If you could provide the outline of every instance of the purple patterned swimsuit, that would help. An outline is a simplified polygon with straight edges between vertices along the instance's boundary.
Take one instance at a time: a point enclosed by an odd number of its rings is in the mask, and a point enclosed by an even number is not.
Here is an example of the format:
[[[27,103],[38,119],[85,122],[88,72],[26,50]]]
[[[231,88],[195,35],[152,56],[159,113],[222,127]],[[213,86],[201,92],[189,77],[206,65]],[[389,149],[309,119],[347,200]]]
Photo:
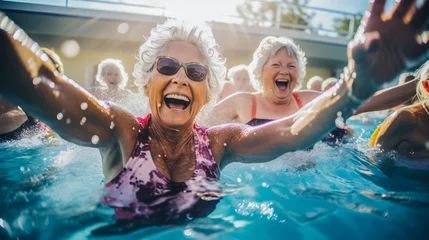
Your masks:
[[[220,178],[220,171],[209,146],[209,141],[207,133],[207,129],[194,124],[193,128],[194,136],[196,160],[196,165],[191,179],[185,182],[175,182],[165,177],[156,167],[152,159],[149,147],[147,126],[151,116],[150,114],[144,118],[137,118],[141,126],[141,131],[137,138],[135,147],[131,156],[121,172],[103,188],[103,195],[101,202],[106,205],[115,209],[115,219],[120,220],[139,219],[147,222],[151,224],[160,224],[174,222],[188,218],[203,217],[212,212],[220,198],[221,194],[221,189],[214,183]]]

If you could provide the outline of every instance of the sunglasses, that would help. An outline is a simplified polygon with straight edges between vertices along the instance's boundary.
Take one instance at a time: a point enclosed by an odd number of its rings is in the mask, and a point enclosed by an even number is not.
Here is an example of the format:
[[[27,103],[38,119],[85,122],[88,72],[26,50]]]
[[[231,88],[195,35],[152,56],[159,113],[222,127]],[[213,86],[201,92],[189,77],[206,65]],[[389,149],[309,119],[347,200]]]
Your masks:
[[[177,73],[181,67],[183,67],[188,78],[194,81],[200,82],[206,79],[206,78],[208,74],[208,68],[198,63],[193,62],[189,63],[184,63],[170,57],[161,56],[157,58],[157,64],[156,68],[159,73],[166,75],[173,75]]]

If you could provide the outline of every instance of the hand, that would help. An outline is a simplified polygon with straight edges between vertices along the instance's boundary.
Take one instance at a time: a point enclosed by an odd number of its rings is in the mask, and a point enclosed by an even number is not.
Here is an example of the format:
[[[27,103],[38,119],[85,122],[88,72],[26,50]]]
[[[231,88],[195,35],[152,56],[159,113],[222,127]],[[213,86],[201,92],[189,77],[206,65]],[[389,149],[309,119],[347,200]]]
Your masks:
[[[365,99],[372,95],[381,84],[392,80],[405,69],[421,63],[427,58],[429,58],[428,51],[429,46],[427,36],[421,37],[420,33],[429,18],[429,0],[425,0],[422,6],[417,9],[415,5],[415,0],[401,0],[395,7],[391,14],[384,13],[384,9],[386,0],[373,0],[370,12],[366,12],[354,40],[349,43],[349,47],[348,54],[351,65],[353,65],[356,73],[356,79],[353,85],[353,95],[361,99]]]

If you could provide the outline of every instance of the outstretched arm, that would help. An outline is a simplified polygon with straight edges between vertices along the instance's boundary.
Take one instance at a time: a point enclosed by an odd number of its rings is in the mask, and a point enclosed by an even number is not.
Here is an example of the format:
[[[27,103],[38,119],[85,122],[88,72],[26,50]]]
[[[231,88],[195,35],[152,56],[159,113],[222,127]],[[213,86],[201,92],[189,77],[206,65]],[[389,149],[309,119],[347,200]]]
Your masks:
[[[371,12],[366,14],[360,29],[361,34],[357,34],[354,41],[349,44],[349,66],[350,72],[345,74],[346,82],[343,78],[335,89],[320,96],[298,112],[293,116],[275,121],[269,124],[254,128],[238,125],[220,126],[212,130],[219,135],[212,135],[215,152],[219,153],[216,157],[220,159],[233,159],[231,161],[259,162],[268,161],[286,152],[307,148],[319,140],[337,125],[341,125],[344,120],[351,116],[356,108],[376,92],[381,84],[392,80],[407,67],[411,67],[411,63],[417,64],[423,61],[428,49],[428,44],[419,38],[421,29],[425,24],[429,16],[429,0],[425,0],[421,8],[413,11],[412,6],[415,1],[411,0],[404,0],[398,3],[393,13],[388,16],[383,16],[385,0],[374,0],[371,8]],[[223,140],[225,144],[223,150],[218,150]],[[222,167],[229,162],[221,162]],[[239,156],[246,156],[244,160]],[[225,131],[221,131],[222,127]]]
[[[37,44],[28,37],[23,30],[18,27],[0,11],[0,20],[3,24],[7,20],[6,29],[0,29],[0,71],[2,75],[0,82],[0,94],[12,103],[18,105],[27,113],[39,119],[48,125],[63,138],[81,145],[96,147],[101,147],[109,143],[113,139],[114,133],[111,128],[113,122],[117,121],[118,117],[113,115],[108,107],[100,103],[81,87],[65,76],[58,74],[50,61]]]
[[[370,98],[357,109],[355,114],[365,113],[366,112],[379,111],[393,108],[406,102],[412,99],[416,94],[416,86],[418,82],[418,78],[408,82],[404,84],[385,89],[378,91]]]

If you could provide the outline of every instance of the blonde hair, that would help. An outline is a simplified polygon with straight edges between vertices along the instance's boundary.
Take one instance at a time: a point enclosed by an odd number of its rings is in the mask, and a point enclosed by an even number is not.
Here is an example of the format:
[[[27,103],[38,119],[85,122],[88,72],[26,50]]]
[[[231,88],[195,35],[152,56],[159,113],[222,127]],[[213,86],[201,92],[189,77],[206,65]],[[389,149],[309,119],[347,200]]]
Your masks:
[[[209,103],[206,105],[210,106],[214,105],[222,88],[222,82],[224,81],[226,70],[226,61],[221,52],[220,48],[217,44],[213,36],[213,34],[209,26],[205,24],[194,24],[179,20],[170,19],[165,22],[152,29],[150,35],[140,47],[137,57],[138,61],[135,65],[133,75],[135,78],[136,85],[145,86],[149,81],[153,69],[156,59],[169,44],[174,41],[181,41],[192,44],[198,48],[204,58],[209,69],[209,74],[207,78]]]
[[[121,80],[119,86],[122,90],[126,87],[128,80],[128,76],[122,64],[121,60],[108,58],[109,59],[104,59],[98,66],[96,77],[96,81],[102,86],[107,86],[105,82],[102,79],[107,68],[107,67],[114,66],[118,68],[120,72]]]
[[[419,79],[416,89],[417,100],[421,102],[422,101],[427,100],[429,97],[429,93],[423,88],[422,83],[424,81],[429,80],[429,60],[428,60],[416,71],[414,75]]]
[[[297,83],[295,89],[300,89],[304,78],[306,73],[306,68],[307,60],[304,53],[297,44],[296,45],[292,39],[285,37],[276,37],[270,36],[263,39],[258,47],[254,53],[252,61],[249,65],[249,73],[252,85],[258,91],[263,91],[262,79],[261,78],[262,74],[262,70],[265,64],[266,64],[270,57],[274,56],[278,51],[285,48],[289,56],[294,56],[297,61],[298,76]]]

